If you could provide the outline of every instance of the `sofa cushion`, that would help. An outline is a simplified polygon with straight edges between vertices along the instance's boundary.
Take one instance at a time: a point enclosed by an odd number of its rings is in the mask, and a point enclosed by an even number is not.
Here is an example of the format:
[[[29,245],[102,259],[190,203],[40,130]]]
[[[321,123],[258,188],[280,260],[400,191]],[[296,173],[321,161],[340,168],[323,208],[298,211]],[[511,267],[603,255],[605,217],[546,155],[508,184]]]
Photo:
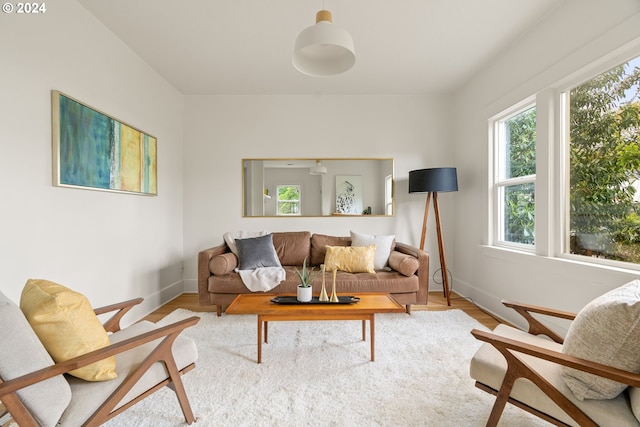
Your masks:
[[[306,258],[308,258],[310,253],[310,247],[311,233],[306,231],[302,232],[273,232],[273,244],[281,264],[289,266],[301,266]]]
[[[414,274],[418,270],[419,266],[418,259],[413,256],[395,251],[392,251],[390,254],[388,263],[391,268],[397,271],[406,276],[410,276]]]
[[[238,252],[238,270],[251,270],[264,267],[281,267],[274,247],[272,234],[262,236],[235,240]]]
[[[351,246],[351,237],[340,237],[317,234],[313,234],[311,237],[311,252],[310,265],[318,266],[325,262],[326,246]]]
[[[226,253],[213,256],[209,262],[209,271],[215,275],[224,275],[232,272],[238,265],[238,259],[236,255],[231,252]]]
[[[569,328],[563,346],[564,353],[636,373],[640,373],[640,280],[636,279],[593,300],[579,312]],[[620,394],[627,386],[620,383],[570,368],[563,367],[563,378],[578,399],[611,399]]]
[[[327,271],[335,271],[339,270],[352,273],[375,273],[374,265],[375,251],[376,245],[372,245],[364,247],[357,247],[327,246],[324,264]]]
[[[54,362],[36,335],[18,306],[0,292],[0,344],[0,378],[6,381],[46,367],[52,366]],[[34,385],[17,391],[19,398],[34,416],[39,425],[54,427],[71,400],[71,390],[68,383],[61,374]]]
[[[375,245],[376,247],[374,262],[374,266],[375,270],[381,270],[388,265],[389,256],[395,239],[395,235],[373,235],[355,232],[356,231],[350,231],[352,241],[351,245],[360,247],[365,246]]]
[[[109,345],[109,337],[86,297],[61,285],[47,280],[29,279],[23,289],[20,302],[20,307],[38,337],[53,359],[58,362],[67,360],[72,358]],[[115,366],[116,362],[114,357],[110,357],[68,373],[88,381],[102,381],[116,378]]]

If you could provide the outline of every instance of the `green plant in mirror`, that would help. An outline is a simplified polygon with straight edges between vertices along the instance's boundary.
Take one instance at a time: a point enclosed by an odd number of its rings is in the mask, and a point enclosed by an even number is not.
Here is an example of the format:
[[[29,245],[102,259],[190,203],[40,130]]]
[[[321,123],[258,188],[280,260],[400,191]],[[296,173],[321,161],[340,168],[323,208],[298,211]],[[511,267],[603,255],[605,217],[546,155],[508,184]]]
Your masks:
[[[308,258],[305,257],[301,271],[294,267],[294,269],[301,281],[301,287],[310,287],[314,279],[318,275],[319,271],[314,271],[314,267],[308,268],[306,263]]]

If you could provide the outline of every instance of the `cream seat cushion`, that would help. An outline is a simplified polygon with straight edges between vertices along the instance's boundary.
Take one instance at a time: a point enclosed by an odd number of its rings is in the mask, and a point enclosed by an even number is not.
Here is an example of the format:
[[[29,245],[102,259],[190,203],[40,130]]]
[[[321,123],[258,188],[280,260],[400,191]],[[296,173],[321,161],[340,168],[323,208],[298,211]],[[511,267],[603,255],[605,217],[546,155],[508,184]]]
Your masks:
[[[110,344],[108,335],[92,308],[86,297],[59,284],[47,280],[35,279],[29,279],[23,289],[20,302],[20,307],[38,337],[55,362],[64,361],[106,346]],[[115,366],[116,362],[115,357],[110,357],[70,372],[70,374],[88,381],[102,381],[116,378]]]
[[[116,369],[119,378],[106,382],[85,382],[76,378],[70,378],[69,382],[72,393],[71,403],[60,421],[60,426],[81,426],[93,412],[97,410],[101,403],[105,401],[110,394],[137,369],[162,338],[116,355],[117,364]],[[121,406],[130,401],[145,391],[167,378],[168,374],[163,363],[156,361],[125,396],[117,407]],[[196,344],[191,338],[179,335],[173,343],[172,352],[178,369],[180,370],[197,361],[198,355]],[[111,340],[114,344],[156,329],[164,324],[156,324],[146,321],[141,321],[111,335]]]
[[[563,381],[561,365],[533,357],[520,354],[518,356],[553,385],[557,389],[590,417],[599,425],[622,427],[631,426],[638,427],[640,424],[633,415],[626,393],[620,394],[615,399],[579,401]],[[476,353],[473,358],[470,365],[470,373],[471,377],[483,384],[498,390],[506,372],[507,362],[500,352],[488,343],[484,343]],[[511,397],[554,417],[569,425],[574,426],[579,426],[534,384],[526,379],[517,379],[511,393]],[[498,335],[556,351],[562,351],[562,346],[544,337],[535,336],[509,326],[501,324],[493,331]]]

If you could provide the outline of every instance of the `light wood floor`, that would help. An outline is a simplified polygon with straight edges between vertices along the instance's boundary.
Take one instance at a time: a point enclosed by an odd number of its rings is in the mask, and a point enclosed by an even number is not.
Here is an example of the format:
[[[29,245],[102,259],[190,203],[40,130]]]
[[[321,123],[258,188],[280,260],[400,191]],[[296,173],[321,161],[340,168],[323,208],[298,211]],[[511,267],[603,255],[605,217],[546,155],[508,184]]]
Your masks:
[[[429,300],[427,305],[416,305],[412,306],[412,311],[424,310],[433,311],[437,311],[453,309],[460,309],[490,329],[494,328],[501,322],[489,314],[483,311],[471,302],[455,293],[451,293],[451,306],[447,306],[446,301],[441,291],[429,292]],[[196,293],[185,293],[164,305],[146,317],[145,319],[154,322],[156,322],[179,307],[196,312],[215,312],[215,307],[201,307],[198,303],[198,298]]]

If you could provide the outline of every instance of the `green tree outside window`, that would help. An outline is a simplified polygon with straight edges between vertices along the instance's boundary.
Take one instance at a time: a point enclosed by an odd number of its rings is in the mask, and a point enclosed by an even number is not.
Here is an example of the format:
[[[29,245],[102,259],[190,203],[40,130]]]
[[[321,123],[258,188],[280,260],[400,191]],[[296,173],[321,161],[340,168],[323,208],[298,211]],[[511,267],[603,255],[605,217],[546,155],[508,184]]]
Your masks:
[[[301,193],[301,189],[300,185],[279,185],[277,188],[278,215],[291,216],[301,215],[300,203]]]
[[[640,263],[640,217],[637,191],[640,175],[640,67],[640,57],[630,62],[614,68],[571,90],[569,95],[570,103],[570,252],[576,254]]]

